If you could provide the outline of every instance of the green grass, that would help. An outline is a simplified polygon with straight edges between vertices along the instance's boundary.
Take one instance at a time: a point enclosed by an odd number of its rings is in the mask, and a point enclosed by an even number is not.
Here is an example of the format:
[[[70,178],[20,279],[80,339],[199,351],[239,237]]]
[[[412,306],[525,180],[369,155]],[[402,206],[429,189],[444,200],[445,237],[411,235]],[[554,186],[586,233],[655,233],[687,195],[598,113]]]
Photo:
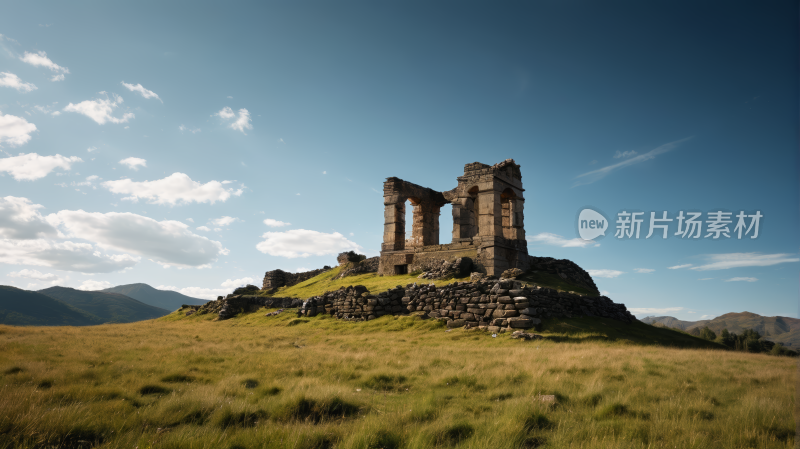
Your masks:
[[[438,280],[419,279],[414,275],[378,276],[375,272],[338,279],[332,279],[339,274],[342,267],[337,267],[315,277],[293,286],[280,288],[275,292],[266,296],[281,297],[306,298],[320,295],[328,291],[338,290],[343,287],[363,285],[373,294],[388,290],[399,285],[404,287],[412,283],[425,284],[435,283],[439,287],[453,282],[469,280],[469,278]],[[266,294],[262,290],[259,294]]]
[[[368,322],[346,322],[323,315],[298,321],[291,312],[265,318],[264,310],[221,321],[175,313],[154,321],[75,328],[67,327],[39,328],[0,326],[0,447],[79,447],[90,444],[98,448],[493,448],[793,448],[796,359],[713,349],[715,345],[681,333],[645,325],[627,325],[601,319],[546,320],[542,340],[522,341],[475,330],[454,329],[448,332],[440,323],[418,317],[384,317]],[[557,403],[540,401],[540,395],[555,395]]]

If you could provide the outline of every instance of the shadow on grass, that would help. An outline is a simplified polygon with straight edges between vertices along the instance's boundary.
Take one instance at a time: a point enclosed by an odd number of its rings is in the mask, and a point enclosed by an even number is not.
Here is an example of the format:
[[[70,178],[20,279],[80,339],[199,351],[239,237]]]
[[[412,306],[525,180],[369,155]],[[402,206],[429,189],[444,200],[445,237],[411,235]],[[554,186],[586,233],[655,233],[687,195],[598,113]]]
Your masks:
[[[541,332],[548,334],[543,336],[547,340],[559,343],[583,343],[602,342],[627,345],[631,344],[655,346],[663,346],[683,348],[695,348],[728,350],[728,348],[723,345],[671,329],[652,326],[638,321],[627,323],[612,319],[597,317],[580,317],[576,318],[552,318],[544,319],[541,328]]]

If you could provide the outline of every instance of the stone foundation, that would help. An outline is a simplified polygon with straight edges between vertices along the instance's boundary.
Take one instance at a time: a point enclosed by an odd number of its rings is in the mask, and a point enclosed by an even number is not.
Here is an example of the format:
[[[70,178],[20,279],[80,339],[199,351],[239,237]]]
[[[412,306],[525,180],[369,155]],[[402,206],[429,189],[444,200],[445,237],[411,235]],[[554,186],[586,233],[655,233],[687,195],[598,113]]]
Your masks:
[[[370,320],[385,315],[401,315],[417,312],[445,321],[449,327],[480,327],[492,331],[501,331],[532,328],[541,322],[541,318],[558,317],[598,316],[630,323],[637,319],[621,304],[616,304],[603,295],[593,297],[561,292],[547,288],[523,287],[521,282],[503,279],[453,283],[442,287],[412,284],[373,295],[363,286],[348,287],[305,300],[298,313],[302,316],[313,316],[324,313],[348,320]]]

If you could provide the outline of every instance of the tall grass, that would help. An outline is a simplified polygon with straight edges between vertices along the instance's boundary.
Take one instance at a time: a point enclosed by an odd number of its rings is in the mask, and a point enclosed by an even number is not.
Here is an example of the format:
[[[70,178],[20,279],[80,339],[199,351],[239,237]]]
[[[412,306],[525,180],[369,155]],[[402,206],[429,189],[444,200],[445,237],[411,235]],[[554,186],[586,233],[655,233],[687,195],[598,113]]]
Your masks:
[[[356,324],[321,316],[290,325],[296,317],[288,313],[264,318],[264,311],[221,322],[175,314],[154,321],[90,327],[25,328],[0,326],[0,447],[207,448],[417,448],[440,447],[485,448],[791,448],[794,443],[796,361],[788,358],[710,349],[680,349],[598,338],[596,332],[526,342],[464,329],[448,331],[435,322],[414,317],[386,317]],[[541,400],[541,395],[555,395],[556,403]]]

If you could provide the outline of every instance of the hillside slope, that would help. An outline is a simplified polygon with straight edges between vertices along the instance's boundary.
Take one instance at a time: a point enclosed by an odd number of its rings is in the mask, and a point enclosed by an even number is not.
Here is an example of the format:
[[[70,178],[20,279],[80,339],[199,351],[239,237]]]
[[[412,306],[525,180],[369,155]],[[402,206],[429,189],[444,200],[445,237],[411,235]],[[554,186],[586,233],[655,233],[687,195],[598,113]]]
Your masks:
[[[661,323],[668,327],[676,327],[686,331],[707,326],[713,331],[718,334],[724,329],[737,334],[746,329],[754,329],[768,340],[775,342],[780,342],[789,347],[800,348],[800,319],[780,316],[768,317],[745,311],[740,313],[728,313],[710,320],[703,320],[694,322],[677,320],[676,318],[667,316],[661,317],[647,317],[640,321],[650,324]]]
[[[0,323],[11,325],[60,326],[64,325],[79,326],[102,324],[104,320],[87,312],[75,308],[63,302],[41,293],[24,290],[10,286],[0,286]]]
[[[169,314],[167,310],[148,305],[121,294],[98,291],[85,291],[56,286],[45,289],[38,292],[96,316],[106,322],[126,323],[157,318]]]
[[[209,301],[201,299],[190,297],[174,291],[160,290],[154,288],[147,284],[141,283],[131,284],[118,286],[107,289],[101,290],[102,292],[122,294],[148,305],[170,311],[178,310],[182,305],[201,305]]]

